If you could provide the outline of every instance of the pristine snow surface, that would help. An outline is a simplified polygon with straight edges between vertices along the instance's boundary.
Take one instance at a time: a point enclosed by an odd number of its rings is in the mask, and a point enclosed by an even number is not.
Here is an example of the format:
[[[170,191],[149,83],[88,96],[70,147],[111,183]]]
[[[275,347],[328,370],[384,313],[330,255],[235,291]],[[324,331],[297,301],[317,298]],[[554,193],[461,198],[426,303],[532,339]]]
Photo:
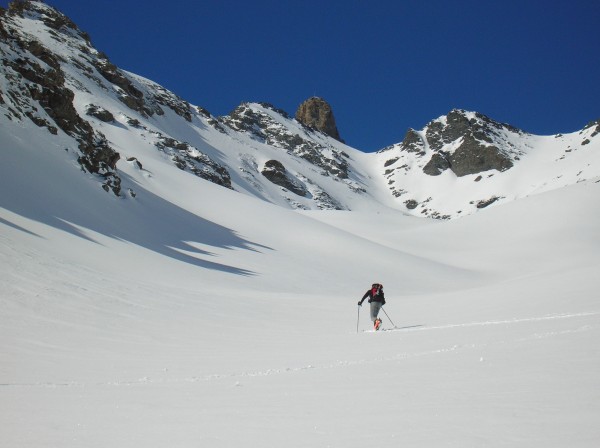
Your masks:
[[[23,122],[21,131],[0,129],[2,150],[0,228],[0,445],[8,447],[260,447],[469,446],[592,447],[600,444],[600,307],[599,302],[600,182],[589,181],[522,199],[456,220],[442,222],[410,217],[382,206],[376,211],[294,211],[203,181],[158,158],[146,158],[145,172],[122,160],[118,168],[136,186],[137,198],[119,198],[103,191],[93,177],[80,174],[69,153],[47,142],[48,131]],[[383,316],[385,332],[372,333],[366,305],[360,310],[356,303],[372,282],[383,282],[388,300]]]

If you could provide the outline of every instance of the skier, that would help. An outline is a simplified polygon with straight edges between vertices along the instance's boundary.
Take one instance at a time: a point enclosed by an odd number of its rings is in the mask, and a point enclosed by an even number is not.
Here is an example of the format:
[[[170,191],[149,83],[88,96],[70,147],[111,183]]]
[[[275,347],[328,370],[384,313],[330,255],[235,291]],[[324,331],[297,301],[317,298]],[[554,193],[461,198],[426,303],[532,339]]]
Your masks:
[[[363,301],[368,297],[368,303],[370,303],[370,311],[371,319],[373,322],[374,328],[376,331],[380,328],[382,320],[378,318],[378,314],[382,306],[386,303],[383,290],[383,285],[378,283],[374,283],[370,289],[366,292],[362,298],[358,303],[358,306],[362,306]]]

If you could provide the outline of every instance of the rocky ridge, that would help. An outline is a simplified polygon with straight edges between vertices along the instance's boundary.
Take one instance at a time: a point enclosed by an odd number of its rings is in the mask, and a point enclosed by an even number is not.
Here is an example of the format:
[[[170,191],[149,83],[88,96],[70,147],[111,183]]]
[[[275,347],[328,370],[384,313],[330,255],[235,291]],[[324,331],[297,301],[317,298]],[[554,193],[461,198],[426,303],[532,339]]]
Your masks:
[[[499,123],[479,113],[472,113],[462,110],[454,109],[445,116],[432,121],[426,125],[424,131],[420,133],[410,128],[405,138],[400,144],[400,148],[404,151],[415,153],[419,156],[430,156],[429,160],[422,168],[424,173],[431,176],[438,176],[447,169],[451,170],[456,176],[460,177],[471,174],[476,174],[490,170],[504,171],[510,169],[513,165],[513,160],[524,152],[514,147],[508,134],[522,135],[523,131],[506,124]]]
[[[61,68],[67,62],[64,56],[52,52],[39,41],[22,32],[19,21],[22,17],[39,18],[46,27],[52,39],[63,43],[77,42],[86,52],[90,44],[89,37],[78,29],[74,23],[64,16],[40,3],[32,2],[14,2],[9,5],[9,9],[0,11],[1,67],[3,77],[7,80],[6,89],[2,91],[1,101],[5,108],[5,116],[11,120],[20,120],[24,115],[38,126],[47,128],[48,132],[54,135],[61,131],[78,141],[78,162],[84,170],[98,175],[103,179],[102,185],[107,191],[111,189],[115,194],[119,195],[121,180],[115,171],[120,155],[110,147],[103,134],[94,130],[91,125],[78,114],[73,105],[74,92],[69,88],[69,77]]]
[[[130,135],[129,142],[137,140],[142,147],[148,142],[176,167],[206,180],[231,189],[254,190],[256,195],[277,202],[280,195],[293,208],[309,208],[341,209],[346,207],[323,187],[322,177],[334,179],[353,192],[365,191],[350,178],[349,156],[320,131],[297,122],[283,111],[266,104],[244,103],[227,116],[216,118],[203,108],[192,105],[158,84],[120,69],[109,60],[108,56],[94,47],[88,34],[82,31],[68,17],[41,1],[18,1],[10,4],[8,11],[0,9],[0,73],[6,81],[0,85],[0,106],[5,118],[16,123],[27,119],[54,135],[70,137],[72,142],[66,149],[85,172],[95,175],[104,189],[122,197],[125,190],[134,196],[133,185],[124,188],[118,166],[118,160],[133,161],[142,168],[146,156],[131,146],[121,147],[114,129],[126,129]],[[283,152],[282,156],[270,163],[255,163],[254,156],[242,154],[224,159],[221,151],[206,143],[206,139],[198,136],[204,128],[223,135],[227,146],[234,147],[243,139],[242,135],[250,136],[254,141]],[[285,169],[273,169],[296,159],[302,160],[314,168],[301,173]],[[231,175],[237,171],[242,172],[242,185],[233,185]],[[263,179],[283,190],[275,190],[264,187]],[[173,132],[173,121],[182,121],[174,127],[185,131]]]
[[[261,168],[253,155],[241,156],[243,176],[257,188],[262,190],[256,178],[256,171],[260,170],[261,177],[282,188],[281,193],[287,204],[293,208],[306,209],[347,209],[345,205],[322,185],[333,182],[353,194],[362,194],[366,191],[355,178],[351,164],[351,157],[344,149],[351,150],[320,131],[311,128],[290,117],[286,112],[266,103],[242,103],[229,114],[217,118],[231,137],[238,140],[244,135],[252,140],[252,144],[275,150],[272,158],[263,163]],[[299,163],[307,167],[302,172],[288,169]]]
[[[193,108],[188,103],[162,87],[124,72],[110,62],[107,56],[94,48],[88,35],[82,31],[67,17],[45,3],[33,1],[17,1],[9,4],[8,10],[0,10],[0,73],[6,81],[0,91],[0,103],[8,120],[22,120],[25,116],[38,126],[47,128],[49,133],[55,135],[62,131],[77,143],[71,149],[82,169],[99,177],[103,188],[121,196],[121,178],[117,170],[120,154],[95,124],[96,120],[106,123],[115,123],[117,112],[90,102],[81,108],[76,97],[112,97],[125,106],[126,125],[147,133],[149,129],[140,124],[141,120],[164,115],[166,107],[188,122],[192,122],[192,115],[204,113]],[[228,171],[205,154],[185,143],[175,141],[158,133],[156,146],[162,150],[170,148],[172,162],[182,169],[186,169],[201,177],[231,188]]]
[[[304,134],[308,134],[303,136],[296,132],[280,120],[281,117],[287,120],[291,120],[290,116],[284,111],[266,103],[260,103],[262,110],[255,108],[249,103],[243,103],[234,110],[228,116],[219,117],[219,121],[233,130],[248,133],[257,140],[267,145],[283,149],[288,152],[297,156],[322,169],[324,173],[342,179],[348,179],[348,165],[347,161],[348,155],[338,150],[323,140],[319,141],[310,135],[314,133],[312,129],[304,127]]]
[[[139,175],[151,178],[151,160],[164,160],[177,169],[213,183],[293,209],[345,209],[382,204],[416,216],[450,219],[553,188],[600,177],[600,121],[593,121],[576,133],[544,137],[532,135],[479,113],[455,109],[429,123],[421,130],[409,129],[403,141],[373,154],[365,154],[342,143],[330,105],[320,98],[310,98],[299,107],[294,118],[282,110],[266,103],[242,103],[226,116],[214,117],[205,109],[191,104],[154,82],[116,67],[105,54],[93,47],[89,36],[64,15],[40,1],[13,1],[8,10],[0,9],[0,119],[7,129],[21,130],[28,122],[64,147],[64,154],[107,191],[123,198],[135,196],[136,183],[129,180]]]

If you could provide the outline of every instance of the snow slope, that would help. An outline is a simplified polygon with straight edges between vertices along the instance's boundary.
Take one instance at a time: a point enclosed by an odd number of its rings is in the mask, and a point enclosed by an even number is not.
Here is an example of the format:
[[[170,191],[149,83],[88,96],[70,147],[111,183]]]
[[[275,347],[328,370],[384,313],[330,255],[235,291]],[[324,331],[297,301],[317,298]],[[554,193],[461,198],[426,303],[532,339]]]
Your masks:
[[[99,189],[92,176],[73,176],[69,153],[47,144],[44,129],[24,126],[21,133],[2,133],[0,268],[0,441],[3,446],[42,447],[338,446],[359,447],[374,443],[416,446],[596,446],[600,440],[599,358],[600,309],[597,298],[600,239],[599,182],[588,182],[534,196],[457,220],[440,222],[418,219],[384,207],[377,211],[293,211],[202,181],[167,162],[148,164],[151,175],[132,166],[123,170],[139,195],[120,199]],[[373,280],[384,283],[388,299],[383,333],[369,332],[368,311],[355,304]]]

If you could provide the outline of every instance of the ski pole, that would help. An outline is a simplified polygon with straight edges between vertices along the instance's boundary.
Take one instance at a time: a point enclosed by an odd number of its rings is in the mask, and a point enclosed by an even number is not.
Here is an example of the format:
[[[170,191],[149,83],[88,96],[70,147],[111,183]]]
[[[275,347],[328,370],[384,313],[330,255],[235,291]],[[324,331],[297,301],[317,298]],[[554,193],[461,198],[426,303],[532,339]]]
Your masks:
[[[359,326],[360,310],[361,306],[359,304],[358,308],[357,323],[357,334],[359,330]]]
[[[387,313],[383,307],[381,308],[394,327],[396,327],[396,326]]]

